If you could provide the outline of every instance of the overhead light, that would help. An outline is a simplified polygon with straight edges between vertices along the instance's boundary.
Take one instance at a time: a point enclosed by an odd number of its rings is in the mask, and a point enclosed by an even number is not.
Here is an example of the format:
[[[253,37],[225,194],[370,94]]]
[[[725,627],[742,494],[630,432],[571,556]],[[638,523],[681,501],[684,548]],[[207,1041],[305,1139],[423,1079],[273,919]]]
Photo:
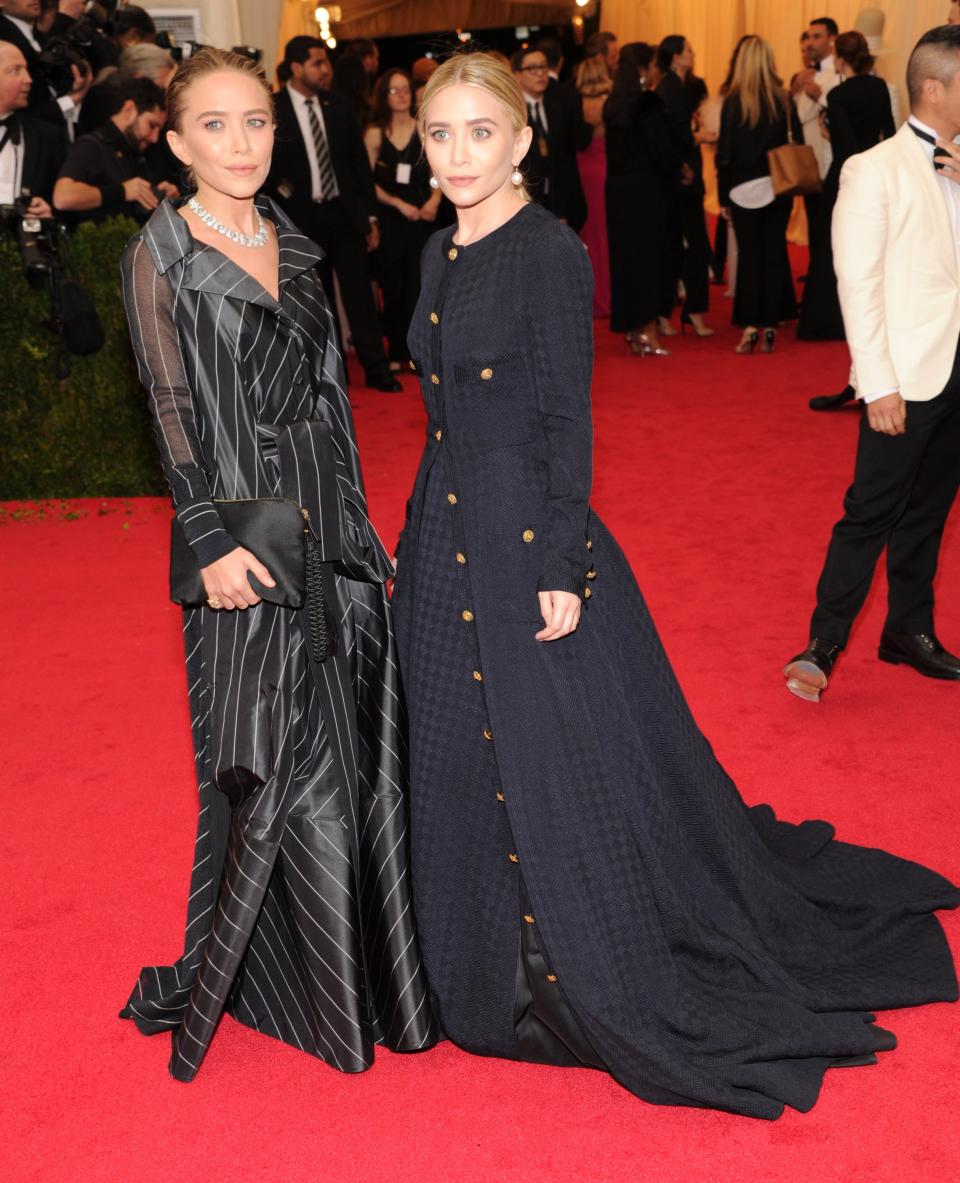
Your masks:
[[[329,24],[331,17],[331,13],[326,7],[318,6],[315,11],[315,20],[320,24]]]
[[[472,38],[472,34],[467,31],[458,31],[457,35],[460,41],[464,43],[469,42]]]
[[[337,39],[331,36],[326,39],[326,44],[328,48],[332,50],[337,47]]]

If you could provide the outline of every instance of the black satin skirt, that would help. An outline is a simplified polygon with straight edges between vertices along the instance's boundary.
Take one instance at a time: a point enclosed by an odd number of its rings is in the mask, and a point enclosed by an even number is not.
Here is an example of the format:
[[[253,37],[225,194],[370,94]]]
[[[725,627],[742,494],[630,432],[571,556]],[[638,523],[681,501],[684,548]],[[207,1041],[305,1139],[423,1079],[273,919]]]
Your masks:
[[[146,1035],[168,1030],[173,1034],[172,1076],[185,1082],[195,1076],[224,1010],[241,1022],[317,1057],[346,1073],[370,1067],[378,1041],[396,1051],[422,1050],[437,1040],[415,933],[408,876],[405,738],[389,609],[383,587],[335,577],[341,643],[336,657],[311,667],[300,613],[268,604],[230,613],[202,608],[184,612],[188,682],[200,793],[200,809],[183,956],[173,965],[145,968],[123,1013]]]

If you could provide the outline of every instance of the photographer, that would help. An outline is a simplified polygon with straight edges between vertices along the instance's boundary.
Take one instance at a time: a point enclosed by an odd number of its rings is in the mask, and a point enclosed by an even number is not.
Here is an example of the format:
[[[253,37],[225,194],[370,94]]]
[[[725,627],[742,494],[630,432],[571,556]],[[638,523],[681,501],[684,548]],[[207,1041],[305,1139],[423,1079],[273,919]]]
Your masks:
[[[67,156],[54,189],[54,204],[57,209],[96,219],[125,214],[143,223],[164,197],[177,195],[175,187],[165,181],[152,186],[143,154],[150,145],[156,144],[166,119],[163,91],[149,79],[139,78],[123,83],[119,92],[120,108],[100,129],[78,139]]]
[[[40,0],[0,0],[0,41],[11,43],[20,51],[26,60],[32,83],[28,106],[34,116],[56,125],[68,139],[72,139],[72,127],[78,115],[79,108],[92,82],[92,69],[80,54],[70,51],[65,55],[55,85],[51,81],[41,60],[42,48],[36,27],[41,8]]]
[[[27,106],[31,84],[31,80],[24,55],[12,44],[0,41],[0,206],[14,206],[26,189],[32,196],[23,213],[43,219],[52,217],[50,202],[61,154],[61,137],[48,124],[19,115]]]

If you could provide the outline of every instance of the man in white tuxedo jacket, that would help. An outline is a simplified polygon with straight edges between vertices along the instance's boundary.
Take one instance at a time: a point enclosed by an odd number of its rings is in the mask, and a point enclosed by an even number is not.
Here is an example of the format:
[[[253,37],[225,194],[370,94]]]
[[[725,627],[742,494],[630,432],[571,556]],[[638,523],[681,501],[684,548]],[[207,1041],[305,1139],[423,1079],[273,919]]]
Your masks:
[[[785,666],[788,688],[802,698],[818,701],[868,592],[880,552],[887,546],[888,612],[878,654],[883,661],[907,664],[926,676],[960,681],[960,660],[945,649],[935,634],[933,586],[942,534],[960,479],[960,151],[956,151],[956,181],[942,171],[937,143],[960,138],[960,26],[944,25],[930,31],[916,45],[907,68],[912,116],[894,137],[851,159],[844,166],[833,221],[834,261],[857,395],[866,404],[859,437],[854,480],[845,497],[843,519],[835,526],[818,586],[808,648]]]
[[[811,21],[808,31],[807,52],[816,65],[797,73],[791,87],[803,131],[804,142],[813,149],[818,161],[821,180],[827,176],[832,160],[830,140],[822,134],[821,115],[826,111],[829,92],[841,82],[834,59],[834,43],[839,30],[833,18],[825,17]]]

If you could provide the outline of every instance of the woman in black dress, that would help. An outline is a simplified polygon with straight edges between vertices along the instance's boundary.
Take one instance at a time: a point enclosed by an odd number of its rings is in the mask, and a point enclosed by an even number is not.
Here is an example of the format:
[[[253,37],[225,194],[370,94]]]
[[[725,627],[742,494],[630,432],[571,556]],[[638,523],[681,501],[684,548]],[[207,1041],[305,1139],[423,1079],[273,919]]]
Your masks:
[[[657,323],[665,281],[667,212],[670,195],[680,182],[682,162],[671,136],[662,99],[646,86],[655,50],[645,43],[632,43],[621,47],[613,90],[604,106],[607,164],[605,192],[611,283],[611,331],[624,333],[631,353],[667,356],[659,340]]]
[[[422,292],[409,338],[429,417],[427,439],[399,546],[394,604],[403,679],[410,713],[412,861],[418,925],[432,999],[447,1037],[475,1054],[600,1068],[651,1102],[715,1107],[767,1118],[814,1104],[824,1072],[832,1063],[865,1063],[894,1041],[873,1025],[871,1009],[956,997],[956,980],[946,940],[932,910],[957,904],[958,891],[936,873],[882,852],[836,843],[830,825],[778,822],[769,806],[747,809],[692,720],[625,557],[589,505],[591,474],[592,283],[589,259],[575,234],[541,207],[525,201],[517,165],[529,145],[525,103],[510,71],[490,54],[467,54],[444,62],[426,87],[420,127],[432,172],[457,207],[457,227],[434,235],[425,252]]]
[[[406,337],[419,294],[420,278],[420,258],[424,245],[434,228],[442,196],[439,190],[430,188],[428,167],[424,158],[412,111],[412,80],[405,70],[392,70],[380,77],[374,91],[372,122],[364,134],[379,203],[380,244],[373,258],[383,299],[383,321],[388,340],[391,368],[398,369],[408,360]]]
[[[853,31],[841,34],[836,40],[835,59],[843,84],[830,91],[827,101],[826,130],[831,143],[832,160],[820,199],[816,204],[817,216],[821,221],[821,233],[809,236],[818,245],[811,253],[797,334],[804,339],[842,340],[845,336],[838,295],[830,229],[834,207],[838,196],[841,170],[849,156],[865,151],[896,133],[887,82],[871,73],[876,62],[862,33]]]
[[[322,254],[270,201],[255,197],[269,170],[273,141],[272,97],[265,79],[248,58],[204,48],[181,66],[167,93],[171,148],[196,177],[197,193],[180,209],[165,201],[127,248],[123,262],[124,296],[142,381],[147,389],[178,522],[204,582],[206,605],[184,609],[183,625],[200,809],[183,956],[173,965],[145,968],[123,1013],[145,1033],[172,1032],[171,1074],[184,1082],[194,1077],[223,1013],[352,1073],[370,1066],[377,1041],[402,1051],[429,1046],[435,1037],[411,914],[407,868],[404,741],[385,579],[393,569],[367,518],[343,367],[317,267]],[[260,599],[253,587],[275,587],[270,571],[226,531],[221,502],[284,496],[309,509],[334,654],[315,648],[315,615]]]
[[[774,350],[778,322],[795,314],[792,293],[785,308],[784,291],[791,285],[786,235],[793,199],[774,195],[767,152],[787,143],[791,123],[795,140],[802,138],[794,106],[777,75],[771,47],[759,37],[749,36],[740,43],[733,64],[732,76],[723,104],[717,152],[718,196],[723,215],[731,217],[739,249],[733,322],[744,329],[737,353],[752,353],[759,340],[763,352]]]

